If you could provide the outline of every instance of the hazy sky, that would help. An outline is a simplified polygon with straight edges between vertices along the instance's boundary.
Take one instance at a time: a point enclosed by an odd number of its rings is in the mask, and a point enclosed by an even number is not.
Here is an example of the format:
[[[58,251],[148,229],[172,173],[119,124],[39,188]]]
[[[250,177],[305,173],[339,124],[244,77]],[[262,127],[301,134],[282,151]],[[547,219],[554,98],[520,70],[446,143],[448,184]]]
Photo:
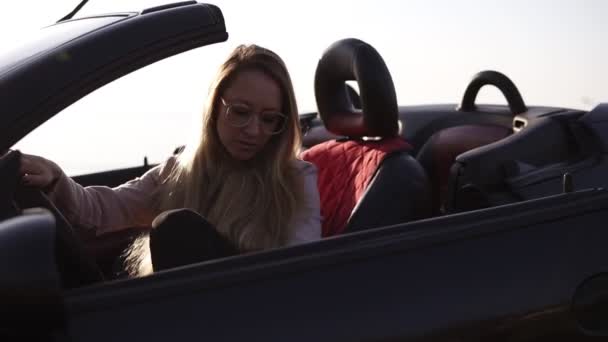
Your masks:
[[[503,72],[515,82],[528,105],[548,105],[590,109],[599,102],[608,102],[608,45],[605,37],[608,33],[608,1],[602,0],[502,0],[458,1],[454,0],[296,1],[251,1],[228,0],[212,2],[222,9],[230,37],[228,42],[200,49],[163,61],[120,79],[84,98],[35,131],[18,145],[23,151],[45,155],[57,161],[71,174],[138,164],[145,154],[158,162],[177,144],[184,143],[185,132],[199,116],[209,83],[219,65],[234,46],[243,43],[256,43],[274,50],[284,58],[292,74],[300,110],[315,110],[313,81],[316,64],[324,49],[336,40],[349,37],[359,38],[373,45],[384,58],[392,74],[400,105],[459,102],[471,76],[482,70],[491,69]],[[75,7],[78,1],[4,1],[0,6],[0,44],[7,49],[19,45],[27,34],[58,20]],[[142,9],[168,1],[90,0],[79,15]],[[482,102],[505,103],[497,91],[483,88],[480,98]],[[66,138],[58,139],[56,132],[61,129]]]

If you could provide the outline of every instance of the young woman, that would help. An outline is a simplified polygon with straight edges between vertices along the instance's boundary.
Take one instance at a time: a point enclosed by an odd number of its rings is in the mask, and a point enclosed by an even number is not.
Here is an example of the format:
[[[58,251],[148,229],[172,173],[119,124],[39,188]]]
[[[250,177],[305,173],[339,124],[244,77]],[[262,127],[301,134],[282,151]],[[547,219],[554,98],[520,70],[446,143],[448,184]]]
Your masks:
[[[41,157],[23,154],[21,171],[24,184],[46,189],[54,203],[75,226],[94,228],[99,234],[136,226],[151,227],[155,218],[164,213],[153,223],[164,231],[163,235],[182,240],[183,246],[207,242],[197,241],[215,233],[238,253],[261,250],[315,240],[321,237],[319,199],[316,184],[316,170],[313,165],[297,159],[300,140],[298,114],[292,83],[285,65],[278,55],[260,46],[238,46],[222,66],[211,88],[203,119],[203,127],[198,145],[187,147],[185,151],[150,170],[141,177],[115,188],[96,186],[83,188],[72,180],[54,163]],[[201,214],[201,227],[192,229],[192,212]],[[143,257],[143,274],[151,270],[150,260]],[[188,208],[189,212],[177,211],[178,219],[167,220],[167,216],[174,216],[178,208]],[[208,230],[197,238],[188,237],[188,231],[196,235],[199,229]],[[179,226],[189,221],[190,230],[181,232]],[[160,240],[159,250],[167,251]],[[196,254],[194,246],[187,253]]]

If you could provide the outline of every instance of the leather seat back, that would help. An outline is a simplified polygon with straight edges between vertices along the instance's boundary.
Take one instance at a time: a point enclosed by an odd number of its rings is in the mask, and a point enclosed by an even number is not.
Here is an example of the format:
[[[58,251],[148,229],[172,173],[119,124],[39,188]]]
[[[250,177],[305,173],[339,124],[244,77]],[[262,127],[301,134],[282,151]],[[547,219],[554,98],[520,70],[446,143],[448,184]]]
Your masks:
[[[314,163],[319,170],[318,182],[321,199],[321,210],[324,217],[323,236],[330,236],[347,232],[400,223],[424,216],[430,211],[428,179],[418,162],[408,154],[410,145],[399,136],[398,111],[396,96],[391,76],[381,57],[373,47],[357,39],[346,39],[335,43],[325,52],[318,65],[315,77],[315,92],[319,113],[327,129],[334,134],[348,138],[328,141],[314,146],[302,154],[303,159]],[[360,92],[361,109],[355,108],[344,82],[350,80],[357,80]]]
[[[432,200],[433,213],[438,214],[443,211],[443,207],[445,203],[448,189],[448,180],[450,176],[450,170],[457,156],[472,149],[489,144],[502,139],[511,134],[511,130],[501,126],[493,125],[464,125],[446,128],[432,135],[423,146],[418,153],[417,158],[429,176],[432,190],[431,196]]]

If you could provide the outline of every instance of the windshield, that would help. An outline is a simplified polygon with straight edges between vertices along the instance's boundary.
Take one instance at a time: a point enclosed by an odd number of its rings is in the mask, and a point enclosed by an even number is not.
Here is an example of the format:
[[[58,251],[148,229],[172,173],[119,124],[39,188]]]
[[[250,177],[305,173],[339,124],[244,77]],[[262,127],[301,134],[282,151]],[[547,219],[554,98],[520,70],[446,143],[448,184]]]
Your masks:
[[[174,117],[195,117],[200,113],[208,87],[220,63],[235,46],[242,43],[254,43],[271,48],[284,58],[292,76],[300,112],[316,111],[313,83],[316,65],[323,51],[336,40],[351,37],[363,40],[375,47],[383,57],[392,75],[400,105],[458,103],[471,77],[479,71],[490,69],[502,72],[514,81],[528,105],[553,106],[589,110],[600,102],[608,102],[608,62],[608,48],[603,37],[608,30],[608,21],[604,18],[608,10],[608,2],[603,0],[474,1],[426,0],[394,1],[334,0],[326,2],[266,0],[252,1],[222,0],[212,2],[222,9],[230,37],[228,42],[207,47],[173,58],[174,62],[148,67],[150,72],[158,72],[155,76],[138,72],[106,86],[117,100],[89,100],[91,106],[85,106],[88,96],[59,115],[66,118],[86,113],[96,118],[108,118],[101,113],[117,112],[117,101],[122,101],[120,116],[151,113],[168,112]],[[2,28],[15,34],[1,37],[3,46],[13,46],[20,43],[17,35],[34,27],[45,26],[62,17],[77,5],[78,1],[55,1],[38,3],[36,14],[25,10],[26,4],[15,2],[2,4]],[[159,5],[167,1],[126,1],[90,0],[76,17],[86,16],[94,13],[131,11]],[[499,91],[486,86],[480,93],[479,102],[506,104]],[[35,150],[25,139],[21,144],[25,150]],[[112,129],[110,124],[99,123],[96,127]],[[145,125],[164,124],[154,119]],[[159,155],[171,150],[174,146],[166,146]],[[153,151],[142,151],[139,155],[150,155]],[[179,130],[165,135],[182,135]]]

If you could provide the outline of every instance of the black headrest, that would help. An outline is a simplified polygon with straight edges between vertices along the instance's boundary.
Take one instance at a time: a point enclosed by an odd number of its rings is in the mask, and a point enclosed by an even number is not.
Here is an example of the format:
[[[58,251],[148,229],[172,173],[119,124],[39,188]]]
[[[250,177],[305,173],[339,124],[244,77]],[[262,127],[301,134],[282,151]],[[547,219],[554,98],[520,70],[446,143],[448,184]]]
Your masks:
[[[332,44],[324,53],[317,66],[315,77],[315,94],[319,113],[327,129],[334,134],[351,137],[373,136],[386,137],[392,137],[398,135],[398,108],[395,90],[390,73],[382,58],[374,48],[365,42],[355,39],[344,39]],[[356,81],[359,87],[362,109],[355,108],[344,82],[352,80]]]

